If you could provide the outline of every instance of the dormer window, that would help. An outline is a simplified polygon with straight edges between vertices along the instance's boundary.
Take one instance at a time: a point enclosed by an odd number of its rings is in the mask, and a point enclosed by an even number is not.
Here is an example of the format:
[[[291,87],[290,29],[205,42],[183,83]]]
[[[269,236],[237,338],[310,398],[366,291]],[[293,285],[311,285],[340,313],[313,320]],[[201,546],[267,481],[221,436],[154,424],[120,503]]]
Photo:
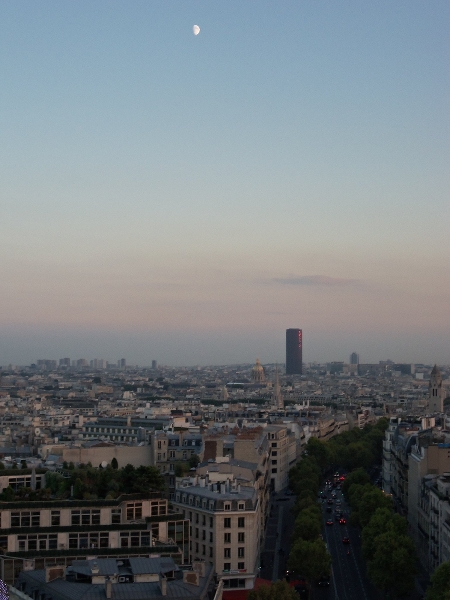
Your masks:
[[[230,511],[231,509],[231,503],[227,502],[228,503],[224,503],[224,510],[226,511]]]

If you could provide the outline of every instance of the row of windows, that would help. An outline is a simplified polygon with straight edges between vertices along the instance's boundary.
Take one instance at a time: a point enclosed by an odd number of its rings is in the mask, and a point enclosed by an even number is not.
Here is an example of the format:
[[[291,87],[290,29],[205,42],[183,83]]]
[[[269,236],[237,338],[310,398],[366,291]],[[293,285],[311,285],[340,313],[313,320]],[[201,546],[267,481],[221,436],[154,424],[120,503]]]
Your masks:
[[[231,558],[231,548],[227,547],[225,548],[224,549],[224,558]],[[245,548],[243,547],[238,547],[238,556],[239,558],[243,558],[245,555]]]
[[[245,526],[245,517],[238,517],[238,527],[240,528],[244,528]],[[224,518],[224,528],[231,528],[231,518],[227,517],[228,518]]]
[[[40,511],[21,511],[11,513],[11,527],[39,527],[41,524]],[[84,509],[82,510],[71,510],[71,525],[100,525],[100,509]],[[142,518],[142,502],[128,504],[126,508],[126,516],[128,521]],[[166,504],[152,503],[151,510],[152,516],[163,515],[167,512]],[[122,512],[120,508],[111,509],[111,523],[116,524],[120,524],[122,519]],[[51,510],[51,526],[61,526],[61,514],[59,510]]]
[[[105,548],[109,548],[109,536],[108,532],[93,532],[89,533],[69,534],[69,549]]]
[[[227,572],[231,570],[231,563],[224,563],[224,567],[222,571]],[[245,563],[243,562],[238,562],[238,570],[245,570]],[[236,587],[234,586],[229,586],[232,587]],[[246,585],[242,586],[245,587],[245,586]],[[240,585],[239,587],[241,587]]]
[[[239,532],[238,535],[238,543],[245,543],[245,532]],[[231,543],[231,533],[224,533],[224,543]]]
[[[151,536],[150,531],[145,531],[120,532],[120,547],[134,547],[151,546]]]
[[[33,535],[18,535],[18,545],[19,551],[44,550],[52,550],[57,549],[57,534],[45,534]]]
[[[40,527],[40,511],[22,511],[20,512],[11,512],[11,527]]]

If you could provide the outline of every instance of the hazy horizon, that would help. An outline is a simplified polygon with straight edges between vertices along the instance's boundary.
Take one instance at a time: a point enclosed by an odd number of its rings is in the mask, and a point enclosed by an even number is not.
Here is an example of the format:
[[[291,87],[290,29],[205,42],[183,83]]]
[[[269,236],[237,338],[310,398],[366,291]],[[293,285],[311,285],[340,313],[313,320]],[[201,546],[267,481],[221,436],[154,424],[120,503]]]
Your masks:
[[[347,361],[351,352],[358,351],[362,362],[392,361],[450,364],[450,219],[449,2],[412,0],[283,2],[261,1],[256,5],[235,0],[224,3],[187,0],[182,3],[106,0],[69,2],[0,2],[1,53],[0,128],[3,143],[0,163],[1,233],[0,364],[30,364],[40,358],[126,358],[130,363],[184,365],[284,361],[286,327],[304,329],[304,362]],[[192,25],[202,28],[195,37]]]

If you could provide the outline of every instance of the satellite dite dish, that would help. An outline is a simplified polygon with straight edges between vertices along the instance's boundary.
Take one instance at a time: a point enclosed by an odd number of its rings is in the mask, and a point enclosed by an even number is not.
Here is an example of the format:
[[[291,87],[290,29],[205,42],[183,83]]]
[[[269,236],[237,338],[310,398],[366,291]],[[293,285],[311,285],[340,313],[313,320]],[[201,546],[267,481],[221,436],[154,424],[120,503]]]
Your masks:
[[[101,466],[104,468],[106,468],[108,464],[108,462],[106,461],[102,461]]]
[[[200,27],[198,25],[194,25],[193,28],[193,32],[196,37],[200,32]]]

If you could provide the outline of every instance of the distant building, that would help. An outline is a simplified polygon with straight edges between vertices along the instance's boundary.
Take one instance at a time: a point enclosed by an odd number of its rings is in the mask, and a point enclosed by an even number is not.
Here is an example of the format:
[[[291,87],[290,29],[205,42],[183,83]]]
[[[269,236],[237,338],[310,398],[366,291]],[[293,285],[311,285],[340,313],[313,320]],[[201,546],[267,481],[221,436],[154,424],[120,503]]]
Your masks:
[[[350,364],[353,365],[358,365],[359,363],[359,354],[358,354],[355,352],[353,352],[350,356]]]
[[[156,370],[157,368],[157,362],[156,360],[152,360],[152,370]]]
[[[429,389],[429,408],[431,412],[435,412],[444,413],[444,391],[442,377],[440,371],[435,364],[432,371],[430,376]]]
[[[286,374],[290,375],[297,374],[302,375],[302,330],[291,328],[286,330]]]

